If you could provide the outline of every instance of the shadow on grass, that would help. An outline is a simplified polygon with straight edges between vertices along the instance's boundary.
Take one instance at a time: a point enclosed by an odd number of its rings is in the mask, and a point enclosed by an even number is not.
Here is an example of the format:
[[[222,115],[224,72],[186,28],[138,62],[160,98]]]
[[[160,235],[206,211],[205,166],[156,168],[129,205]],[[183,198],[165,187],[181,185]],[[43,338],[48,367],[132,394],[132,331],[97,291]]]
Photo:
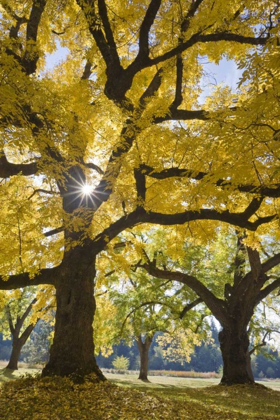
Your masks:
[[[146,388],[161,389],[167,388],[170,389],[180,389],[181,387],[179,386],[167,384],[163,384],[148,382],[144,382],[140,380],[139,381],[129,380],[109,379],[109,381],[119,386],[134,388],[139,389],[148,389]]]
[[[4,368],[0,370],[0,383],[7,382],[11,380],[17,379],[18,377],[19,376],[14,373],[17,372],[17,371],[5,368]]]

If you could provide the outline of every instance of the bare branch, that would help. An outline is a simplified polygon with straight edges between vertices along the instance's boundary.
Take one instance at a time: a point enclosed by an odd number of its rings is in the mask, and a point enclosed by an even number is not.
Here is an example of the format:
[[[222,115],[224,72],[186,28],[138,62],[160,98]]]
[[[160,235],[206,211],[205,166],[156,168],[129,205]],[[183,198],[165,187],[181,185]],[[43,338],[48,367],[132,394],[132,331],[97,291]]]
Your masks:
[[[204,302],[202,298],[199,298],[194,301],[194,302],[187,304],[181,312],[179,318],[182,319],[183,319],[183,318],[186,314],[188,312],[200,303]]]
[[[35,194],[40,193],[51,195],[59,194],[59,192],[54,191],[50,190],[40,189],[35,189],[33,193],[28,197],[28,200],[30,200]]]
[[[266,345],[268,343],[265,340],[269,333],[269,331],[267,331],[264,336],[262,340],[262,343],[259,344],[255,346],[249,351],[249,355],[253,354],[255,351],[257,349]]]

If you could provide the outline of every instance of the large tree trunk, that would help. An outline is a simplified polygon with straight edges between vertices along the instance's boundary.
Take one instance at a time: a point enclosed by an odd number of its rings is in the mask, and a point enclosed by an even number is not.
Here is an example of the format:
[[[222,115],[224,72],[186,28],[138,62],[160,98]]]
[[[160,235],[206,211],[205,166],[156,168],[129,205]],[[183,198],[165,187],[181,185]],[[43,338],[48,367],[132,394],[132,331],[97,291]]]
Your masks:
[[[96,380],[106,380],[97,365],[94,354],[93,331],[92,325],[95,309],[94,288],[93,288],[95,273],[94,260],[90,265],[85,259],[86,250],[80,248],[74,250],[68,258],[64,260],[63,264],[65,265],[64,276],[57,281],[56,288],[57,307],[54,340],[50,350],[50,359],[43,371],[43,376],[48,376],[52,375],[65,376],[72,375],[77,379],[93,372],[96,376]]]
[[[241,334],[237,328],[231,329],[224,329],[219,334],[220,347],[221,349],[223,360],[223,376],[220,384],[230,385],[235,384],[250,384],[254,383],[254,378],[252,372],[249,353],[248,349],[249,345],[249,339],[245,328]]]
[[[143,381],[148,381],[148,373],[149,353],[150,347],[152,343],[153,337],[154,336],[146,336],[144,341],[143,343],[141,335],[139,335],[136,340],[140,355],[140,371],[138,379],[142,380]]]

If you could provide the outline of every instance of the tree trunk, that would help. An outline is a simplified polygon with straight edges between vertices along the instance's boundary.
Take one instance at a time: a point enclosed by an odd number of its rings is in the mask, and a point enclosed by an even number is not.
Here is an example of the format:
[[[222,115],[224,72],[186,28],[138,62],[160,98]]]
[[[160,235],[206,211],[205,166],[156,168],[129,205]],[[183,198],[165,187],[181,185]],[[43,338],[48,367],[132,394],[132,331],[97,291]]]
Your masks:
[[[21,343],[20,340],[14,339],[13,338],[12,350],[9,362],[6,368],[13,370],[18,370],[18,363],[22,347],[23,347],[24,343]]]
[[[153,335],[152,337],[148,336],[146,336],[144,342],[142,341],[141,334],[136,340],[140,355],[140,371],[138,379],[148,382],[148,372],[149,354],[149,350],[153,339]]]
[[[93,331],[92,325],[95,309],[94,289],[93,285],[95,274],[94,262],[88,263],[82,255],[85,250],[76,248],[64,262],[65,268],[63,278],[59,279],[56,284],[56,293],[57,307],[54,340],[50,350],[50,359],[42,373],[43,376],[50,376],[54,375],[63,376],[73,375],[78,380],[85,375],[93,373],[96,375],[96,380],[105,380],[105,378],[97,365],[94,354]]]
[[[223,376],[220,384],[230,385],[237,384],[250,384],[254,383],[254,378],[252,372],[249,353],[248,349],[249,345],[249,339],[245,328],[242,333],[238,333],[237,328],[231,329],[224,329],[219,334],[220,347],[222,354],[224,367],[223,368]]]
[[[16,328],[12,328],[11,332],[13,337],[12,350],[12,351],[9,362],[6,368],[13,370],[18,370],[18,363],[20,355],[22,348],[26,342],[29,337],[35,326],[35,325],[31,324],[27,327],[20,337],[19,337],[21,325],[21,322],[23,322],[23,316],[22,318],[18,318],[18,321],[16,325]],[[27,310],[27,315],[30,311],[31,310]]]

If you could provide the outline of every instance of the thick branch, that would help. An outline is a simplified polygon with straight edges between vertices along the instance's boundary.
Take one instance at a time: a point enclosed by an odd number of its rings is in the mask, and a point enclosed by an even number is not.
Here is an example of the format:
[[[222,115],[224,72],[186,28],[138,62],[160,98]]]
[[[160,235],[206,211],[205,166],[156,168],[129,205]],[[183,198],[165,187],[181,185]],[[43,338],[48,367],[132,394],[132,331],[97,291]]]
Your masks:
[[[28,286],[34,286],[44,284],[55,285],[57,276],[59,275],[59,267],[60,266],[48,269],[42,269],[39,274],[37,274],[34,278],[30,278],[28,273],[22,273],[17,275],[13,275],[9,276],[8,280],[4,280],[2,276],[0,276],[0,290],[11,290],[20,288]]]
[[[22,316],[17,318],[17,321],[15,327],[16,332],[17,330],[17,334],[19,337],[20,330],[22,327],[24,323],[24,322],[30,313],[34,304],[38,301],[37,300],[35,297],[30,304],[28,306]]]
[[[182,90],[183,70],[183,60],[181,55],[180,53],[177,57],[176,62],[176,83],[175,94],[175,98],[170,108],[170,112],[171,114],[173,108],[177,110],[177,109],[181,104],[183,100]]]
[[[259,344],[253,347],[249,352],[250,355],[252,355],[255,351],[256,350],[261,347],[266,346],[267,343],[266,340],[267,335],[268,337],[269,331],[267,331],[264,336],[262,340],[262,343]]]
[[[223,301],[219,299],[202,283],[195,277],[181,272],[164,270],[157,268],[154,264],[144,263],[140,265],[151,275],[158,278],[177,281],[180,282],[189,287],[201,298],[211,311],[216,318],[223,324],[228,324],[227,316]]]
[[[280,278],[278,278],[263,289],[259,292],[256,302],[256,304],[260,303],[263,299],[267,297],[269,294],[278,288],[280,288]]]
[[[123,73],[123,69],[120,63],[112,33],[108,19],[106,5],[103,0],[99,0],[98,2],[100,17],[96,15],[94,8],[94,2],[91,0],[77,0],[77,4],[79,5],[83,12],[87,21],[90,31],[97,45],[106,64],[107,69],[106,73],[110,83],[110,80],[114,77],[118,78]],[[107,41],[100,27],[100,18],[102,22],[107,39]],[[107,94],[110,96],[110,93]]]
[[[151,82],[139,100],[140,106],[144,107],[145,103],[148,98],[150,98],[155,95],[155,94],[158,90],[161,84],[162,80],[162,68],[160,68],[156,73]]]
[[[254,281],[257,281],[262,272],[262,266],[259,253],[256,249],[253,249],[249,247],[246,247],[247,252],[251,269],[251,273],[253,277]]]
[[[137,205],[144,205],[145,201],[146,193],[146,187],[145,176],[139,168],[135,168],[137,169],[134,169],[134,174],[136,185],[137,197],[137,201],[138,201]]]
[[[81,80],[88,80],[90,77],[92,73],[92,64],[90,60],[87,60],[85,65],[83,73],[81,77]]]
[[[14,175],[17,175],[21,173],[25,176],[28,176],[36,174],[38,170],[36,161],[32,163],[26,164],[15,164],[8,162],[6,156],[2,153],[0,157],[0,178],[8,178]]]
[[[121,166],[121,157],[127,153],[131,148],[136,137],[139,131],[139,129],[134,122],[128,119],[125,126],[123,128],[121,134],[121,140],[118,146],[114,148],[111,155],[106,169],[100,182],[93,192],[92,195],[92,205],[96,210],[100,207],[102,203],[106,202],[112,192],[113,184],[112,179],[115,180],[119,173]]]
[[[156,124],[161,123],[166,121],[185,120],[185,121],[190,120],[194,120],[196,119],[205,121],[210,119],[210,114],[208,111],[202,110],[184,110],[175,108],[171,105],[170,109],[166,115],[162,117],[158,117],[154,118],[153,123]]]
[[[149,33],[161,4],[161,0],[151,0],[140,28],[139,39],[139,51],[138,56],[137,56],[135,61],[141,61],[147,59],[149,55]]]
[[[120,63],[119,58],[117,51],[117,49],[112,31],[109,21],[108,17],[106,4],[104,0],[98,0],[99,15],[100,15],[104,29],[106,35],[107,41],[112,59],[115,63]]]
[[[243,243],[243,239],[244,239],[242,236],[238,235],[237,242],[237,246],[235,258],[234,263],[234,286],[236,287],[240,282],[244,276],[245,254],[246,251],[245,246]]]
[[[231,213],[227,210],[222,212],[217,211],[213,209],[189,210],[181,213],[170,214],[166,214],[154,212],[146,212],[144,208],[140,207],[136,207],[138,208],[129,214],[122,217],[112,224],[96,237],[94,242],[96,249],[100,252],[106,247],[107,243],[124,230],[128,228],[131,228],[140,223],[150,223],[162,225],[169,225],[184,224],[191,221],[198,220],[214,220],[223,222],[253,231],[254,231],[261,225],[270,222],[276,218],[276,215],[259,218],[253,222],[248,221],[248,213],[247,209],[242,213]]]
[[[222,41],[226,41],[252,45],[265,45],[269,38],[268,37],[260,38],[251,37],[227,32],[217,32],[219,33],[207,34],[204,35],[199,33],[194,35],[188,40],[178,45],[178,46],[162,55],[149,60],[146,66],[147,67],[163,62],[181,53],[197,43],[215,42]]]
[[[164,214],[160,213],[152,212],[147,213],[143,218],[143,222],[148,223],[152,223],[166,225],[183,224],[191,221],[198,220],[214,220],[224,222],[236,226],[247,229],[251,231],[255,231],[260,225],[270,222],[276,218],[276,215],[260,218],[253,222],[249,221],[247,216],[246,211],[242,213],[230,213],[229,211],[219,212],[215,210],[209,209],[202,209],[198,211],[191,211],[191,210],[180,213],[174,214]]]
[[[265,274],[267,272],[279,264],[280,264],[280,253],[276,254],[272,257],[267,260],[263,263],[262,264],[262,270]]]
[[[157,171],[152,167],[145,164],[141,164],[141,168],[143,173],[148,176],[153,178],[162,180],[174,177],[182,178],[185,177],[190,178],[196,180],[201,180],[206,177],[210,177],[212,175],[210,173],[204,172],[199,171],[199,172],[188,169],[175,167],[165,169],[161,171]],[[280,185],[276,184],[272,187],[250,185],[243,184],[245,185],[238,185],[234,186],[236,190],[243,192],[249,193],[258,194],[264,197],[268,197],[275,198],[280,197]],[[223,187],[233,186],[233,185],[230,181],[222,179],[215,180],[215,185]],[[197,112],[195,111],[187,111],[190,112]]]
[[[14,327],[11,313],[10,309],[9,304],[8,304],[5,309],[10,331],[12,335],[13,336],[15,332],[15,328]]]
[[[35,326],[34,324],[29,324],[31,325],[28,325],[24,332],[22,334],[19,338],[20,341],[22,345],[24,345],[32,332]]]
[[[37,38],[38,30],[41,19],[41,17],[46,5],[46,0],[33,0],[33,3],[29,19],[28,20],[26,32],[26,47],[22,62],[23,67],[27,75],[33,74],[36,70],[37,62],[39,58],[39,54],[37,48]]]

